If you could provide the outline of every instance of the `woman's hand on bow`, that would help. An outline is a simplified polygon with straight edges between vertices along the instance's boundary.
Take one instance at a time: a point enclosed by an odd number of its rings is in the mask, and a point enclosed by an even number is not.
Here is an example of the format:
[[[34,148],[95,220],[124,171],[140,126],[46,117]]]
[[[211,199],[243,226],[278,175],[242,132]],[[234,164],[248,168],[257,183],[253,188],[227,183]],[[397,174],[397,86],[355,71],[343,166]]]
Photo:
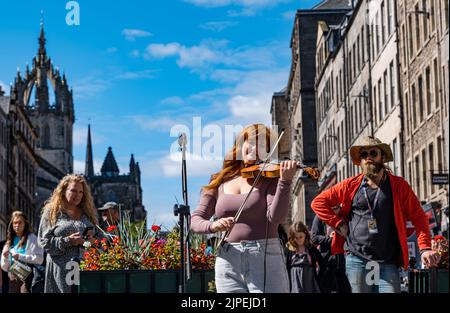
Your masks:
[[[210,228],[211,232],[229,231],[228,230],[233,226],[234,222],[234,217],[228,217],[224,218],[221,218],[213,222]]]

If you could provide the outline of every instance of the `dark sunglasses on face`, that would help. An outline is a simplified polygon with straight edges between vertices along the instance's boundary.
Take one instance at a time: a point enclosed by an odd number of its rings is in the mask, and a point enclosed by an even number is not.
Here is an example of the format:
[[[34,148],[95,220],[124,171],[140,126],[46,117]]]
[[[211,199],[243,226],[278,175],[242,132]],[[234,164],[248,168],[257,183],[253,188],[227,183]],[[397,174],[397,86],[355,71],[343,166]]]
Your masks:
[[[369,151],[364,151],[360,152],[360,158],[365,159],[370,155],[372,158],[376,158],[379,154],[379,152],[377,150],[373,149]]]

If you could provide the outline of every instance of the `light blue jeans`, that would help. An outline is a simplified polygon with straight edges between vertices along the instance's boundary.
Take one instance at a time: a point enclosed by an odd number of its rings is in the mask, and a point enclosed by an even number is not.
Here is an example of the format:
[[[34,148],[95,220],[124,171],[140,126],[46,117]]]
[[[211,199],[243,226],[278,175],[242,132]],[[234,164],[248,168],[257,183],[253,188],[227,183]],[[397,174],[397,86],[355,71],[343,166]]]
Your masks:
[[[240,243],[225,243],[218,251],[215,266],[215,280],[216,288],[218,293],[289,293],[289,281],[283,248],[280,239],[276,238],[271,238],[267,240],[267,246],[266,257],[264,257],[264,251],[266,246],[266,240],[241,241]],[[266,259],[266,269],[265,267],[266,279],[264,283],[264,258]]]
[[[362,258],[349,253],[346,257],[346,274],[352,289],[352,293],[400,293],[401,288],[399,268],[395,264],[372,262],[370,262]]]

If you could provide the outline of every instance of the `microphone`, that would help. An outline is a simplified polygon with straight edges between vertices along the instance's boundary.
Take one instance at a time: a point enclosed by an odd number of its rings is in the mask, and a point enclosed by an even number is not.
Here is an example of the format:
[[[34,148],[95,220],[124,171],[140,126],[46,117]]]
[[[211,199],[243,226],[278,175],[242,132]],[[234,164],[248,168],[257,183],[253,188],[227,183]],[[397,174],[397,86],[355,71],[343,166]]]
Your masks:
[[[178,143],[180,147],[185,147],[187,143],[187,137],[185,133],[181,133],[178,138]]]

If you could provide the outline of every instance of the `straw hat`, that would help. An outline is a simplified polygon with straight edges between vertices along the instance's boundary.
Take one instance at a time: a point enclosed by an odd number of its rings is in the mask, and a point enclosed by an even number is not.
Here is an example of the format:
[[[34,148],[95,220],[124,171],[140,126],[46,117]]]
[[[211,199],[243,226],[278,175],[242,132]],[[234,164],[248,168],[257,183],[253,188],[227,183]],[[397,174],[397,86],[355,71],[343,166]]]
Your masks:
[[[351,147],[350,150],[350,156],[354,164],[359,166],[361,161],[360,156],[360,152],[361,148],[376,147],[380,149],[383,152],[384,156],[384,161],[385,163],[393,161],[393,156],[392,151],[389,145],[381,142],[380,140],[374,137],[369,136],[365,136],[359,144]]]

